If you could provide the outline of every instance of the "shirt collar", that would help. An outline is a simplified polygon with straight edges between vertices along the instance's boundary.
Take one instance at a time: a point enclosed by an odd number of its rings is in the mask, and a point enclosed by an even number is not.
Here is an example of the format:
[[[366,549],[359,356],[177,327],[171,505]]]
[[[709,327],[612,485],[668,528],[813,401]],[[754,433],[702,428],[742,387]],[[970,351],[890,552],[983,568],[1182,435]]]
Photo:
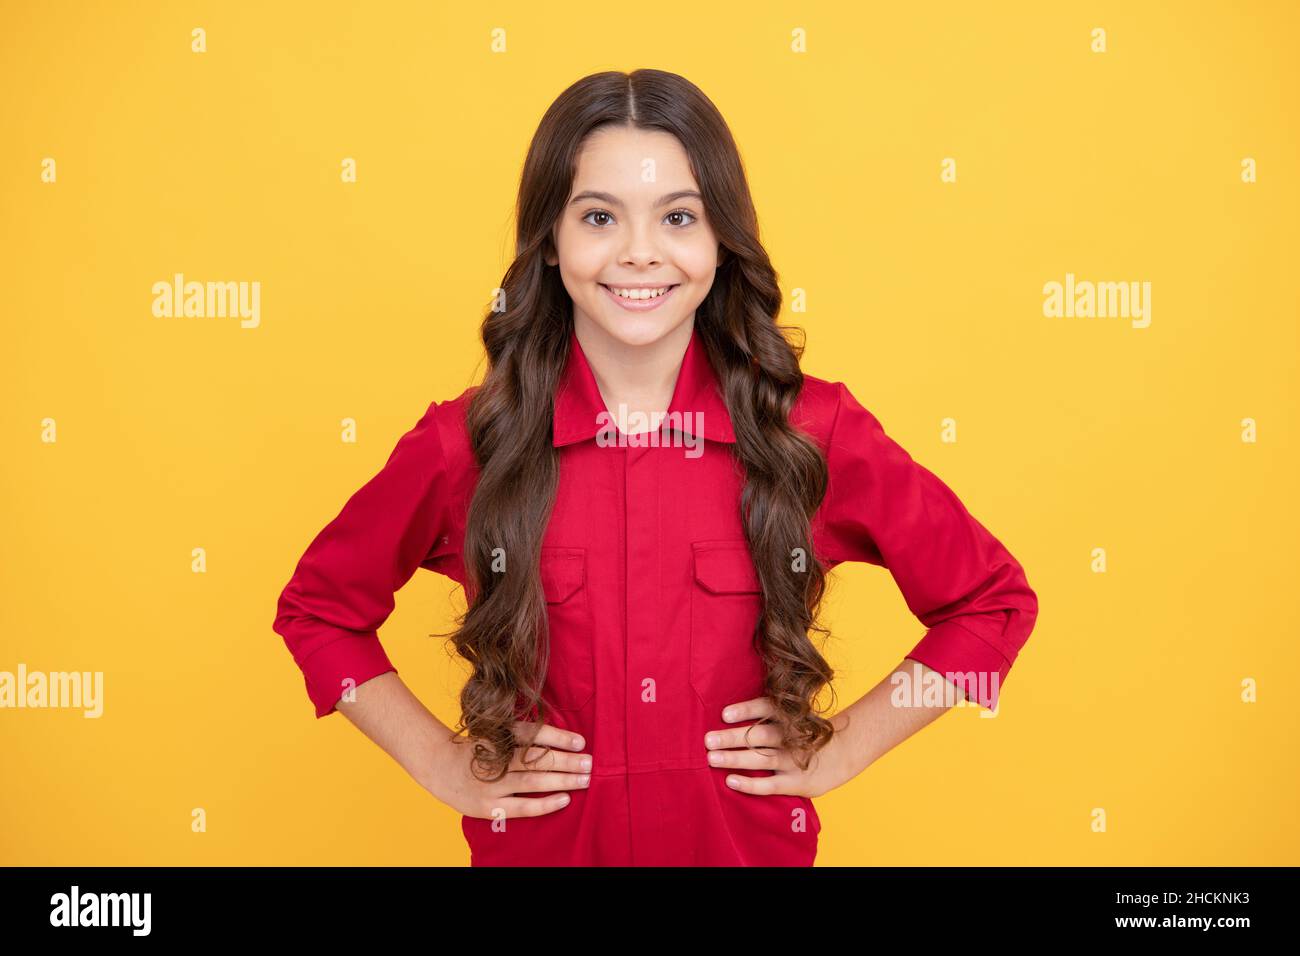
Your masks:
[[[666,429],[678,429],[692,436],[727,443],[735,443],[735,436],[717,376],[710,362],[698,329],[693,327],[691,337],[684,355],[672,397],[662,427]],[[604,428],[614,428],[604,423],[611,417],[600,394],[594,375],[574,331],[571,327],[568,358],[554,402],[553,425],[553,446],[561,446],[593,438]]]

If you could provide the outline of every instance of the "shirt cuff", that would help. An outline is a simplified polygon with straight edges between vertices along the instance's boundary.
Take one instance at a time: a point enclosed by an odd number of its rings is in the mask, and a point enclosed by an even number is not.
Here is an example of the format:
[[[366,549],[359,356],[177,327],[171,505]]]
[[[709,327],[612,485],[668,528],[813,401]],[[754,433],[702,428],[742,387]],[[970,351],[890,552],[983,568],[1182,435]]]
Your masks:
[[[1002,653],[954,619],[949,619],[930,629],[906,658],[919,662],[937,672],[959,689],[966,699],[995,711],[999,693],[1012,664]]]
[[[308,695],[315,706],[316,717],[321,718],[333,712],[346,690],[344,679],[352,679],[351,687],[358,687],[367,681],[389,671],[398,672],[389,659],[376,633],[344,632],[338,637],[314,651],[306,658],[298,662],[303,674]]]

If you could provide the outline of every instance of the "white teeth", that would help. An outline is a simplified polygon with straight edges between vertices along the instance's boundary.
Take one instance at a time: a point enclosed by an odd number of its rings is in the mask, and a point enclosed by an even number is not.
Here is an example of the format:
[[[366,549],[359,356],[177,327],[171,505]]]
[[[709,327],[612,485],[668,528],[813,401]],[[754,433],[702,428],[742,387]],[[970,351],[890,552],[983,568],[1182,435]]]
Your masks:
[[[665,294],[670,287],[665,287],[657,289],[633,289],[629,290],[621,289],[617,289],[606,286],[611,292],[623,298],[632,299],[647,299],[659,296]]]

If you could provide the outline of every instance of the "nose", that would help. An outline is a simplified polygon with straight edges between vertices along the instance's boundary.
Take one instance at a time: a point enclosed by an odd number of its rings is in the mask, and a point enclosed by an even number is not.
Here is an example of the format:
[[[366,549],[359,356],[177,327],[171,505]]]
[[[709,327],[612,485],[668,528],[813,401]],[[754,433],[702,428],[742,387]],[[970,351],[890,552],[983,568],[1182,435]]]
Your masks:
[[[659,246],[659,237],[652,222],[638,221],[624,232],[624,240],[620,253],[620,263],[640,267],[660,263],[662,259],[662,252]]]

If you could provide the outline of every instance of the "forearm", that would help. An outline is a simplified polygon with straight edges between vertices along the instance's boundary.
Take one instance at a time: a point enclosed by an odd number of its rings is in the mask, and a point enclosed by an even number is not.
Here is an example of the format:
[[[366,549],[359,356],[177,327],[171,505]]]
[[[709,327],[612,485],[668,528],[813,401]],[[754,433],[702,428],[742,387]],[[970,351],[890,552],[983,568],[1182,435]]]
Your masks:
[[[949,708],[948,703],[937,703],[926,706],[916,702],[911,687],[911,682],[933,680],[935,672],[919,662],[906,659],[860,699],[834,716],[832,720],[839,743],[837,750],[842,763],[840,776],[846,781],[855,777],[881,756],[945,713]],[[906,706],[898,706],[892,698],[897,691],[894,675],[901,673],[906,677]]]
[[[454,736],[417,698],[394,671],[388,671],[356,687],[355,701],[340,700],[335,708],[386,752],[426,789],[432,789],[433,775],[446,746]]]

